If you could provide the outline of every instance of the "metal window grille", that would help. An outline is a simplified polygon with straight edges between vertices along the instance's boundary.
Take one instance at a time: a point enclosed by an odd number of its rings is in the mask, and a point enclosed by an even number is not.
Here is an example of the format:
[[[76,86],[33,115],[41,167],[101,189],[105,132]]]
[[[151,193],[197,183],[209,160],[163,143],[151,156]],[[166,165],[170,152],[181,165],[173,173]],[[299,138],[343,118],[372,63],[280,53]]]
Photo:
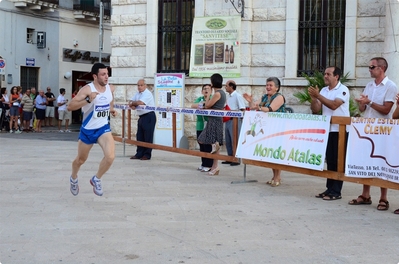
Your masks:
[[[185,72],[187,75],[189,71],[192,28],[194,15],[195,0],[159,0],[158,29],[158,47],[157,72]]]
[[[29,28],[27,28],[27,43],[29,44],[33,44],[34,42],[34,33],[35,29]]]
[[[324,71],[325,67],[330,66],[337,66],[343,70],[344,50],[345,20],[345,14],[346,0],[300,0],[299,37],[298,64],[298,77],[305,73],[311,77],[315,71]]]
[[[39,69],[35,67],[29,67],[21,66],[21,68],[20,73],[21,71],[20,78],[21,78],[20,83],[22,87],[24,92],[25,92],[27,88],[36,87],[37,92],[38,90],[38,73]]]

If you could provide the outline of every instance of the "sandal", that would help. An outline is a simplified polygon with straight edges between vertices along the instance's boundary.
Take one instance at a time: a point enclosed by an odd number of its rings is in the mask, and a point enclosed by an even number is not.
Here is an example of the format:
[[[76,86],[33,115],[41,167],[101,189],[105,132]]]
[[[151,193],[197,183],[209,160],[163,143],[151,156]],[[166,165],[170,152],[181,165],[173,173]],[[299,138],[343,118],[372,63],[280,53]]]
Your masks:
[[[357,199],[354,199],[348,202],[350,203],[347,204],[351,205],[355,205],[368,204],[366,205],[372,204],[371,197],[367,198],[361,195],[359,195]],[[361,201],[356,200],[359,199],[360,197]]]
[[[266,184],[270,185],[274,184],[274,180],[269,180],[271,181],[267,181]]]
[[[389,209],[389,202],[386,200],[379,200],[379,203],[377,207],[377,210],[381,211],[385,211]]]
[[[272,187],[276,187],[281,185],[281,181],[279,182],[275,181],[272,183],[271,184]]]
[[[394,214],[399,214],[399,209],[398,209],[394,211]]]
[[[339,195],[335,195],[329,194],[327,196],[326,194],[323,198],[323,200],[327,201],[331,201],[340,199],[343,197]]]
[[[317,195],[314,196],[317,198],[323,198],[328,195],[327,189],[325,192],[321,193],[320,193]]]

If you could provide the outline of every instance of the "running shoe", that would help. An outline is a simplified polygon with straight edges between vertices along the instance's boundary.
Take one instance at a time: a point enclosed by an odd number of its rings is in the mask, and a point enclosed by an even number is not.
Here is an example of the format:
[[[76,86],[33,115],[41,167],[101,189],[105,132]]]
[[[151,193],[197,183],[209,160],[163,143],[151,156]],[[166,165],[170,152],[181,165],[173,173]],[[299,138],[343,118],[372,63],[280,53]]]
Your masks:
[[[96,176],[94,176],[90,179],[90,183],[93,187],[93,191],[96,195],[101,196],[103,195],[103,191],[102,186],[101,179],[97,179]]]
[[[78,179],[73,180],[71,176],[70,179],[70,189],[71,193],[75,196],[78,195],[79,192]]]

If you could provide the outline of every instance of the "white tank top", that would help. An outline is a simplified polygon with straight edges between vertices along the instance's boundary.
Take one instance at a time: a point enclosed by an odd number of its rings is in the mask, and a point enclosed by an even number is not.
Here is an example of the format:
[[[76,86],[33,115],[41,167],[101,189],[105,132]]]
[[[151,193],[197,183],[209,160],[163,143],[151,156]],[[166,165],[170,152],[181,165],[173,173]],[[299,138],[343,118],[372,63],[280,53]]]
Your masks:
[[[107,83],[105,93],[99,93],[93,101],[89,104],[83,106],[82,108],[83,116],[83,120],[82,127],[86,129],[97,129],[102,127],[108,123],[108,118],[110,114],[110,104],[113,98],[110,86]],[[98,92],[95,87],[93,83],[90,83],[91,92]]]

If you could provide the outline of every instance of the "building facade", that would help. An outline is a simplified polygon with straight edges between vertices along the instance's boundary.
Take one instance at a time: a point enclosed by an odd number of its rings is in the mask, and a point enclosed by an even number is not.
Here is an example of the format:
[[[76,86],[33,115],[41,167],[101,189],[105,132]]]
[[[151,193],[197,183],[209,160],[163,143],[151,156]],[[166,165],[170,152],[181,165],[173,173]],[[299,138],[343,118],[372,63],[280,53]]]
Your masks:
[[[59,88],[66,88],[66,98],[71,98],[72,92],[89,81],[91,77],[89,73],[94,62],[99,61],[100,46],[99,1],[47,0],[40,1],[16,0],[2,0],[0,4],[0,36],[1,40],[0,47],[0,56],[5,65],[1,72],[1,86],[9,89],[13,86],[21,85],[24,90],[29,87],[34,87],[45,90],[47,86],[51,87],[54,94],[58,96]],[[103,32],[103,48],[101,52],[102,62],[109,66],[111,50],[110,41],[111,37],[110,16],[110,1],[105,1]]]
[[[266,78],[274,75],[282,80],[282,91],[287,100],[287,104],[297,112],[310,113],[309,106],[300,104],[293,94],[304,89],[307,83],[300,73],[315,70],[322,70],[327,66],[333,65],[340,66],[344,72],[349,74],[352,97],[358,96],[367,82],[371,80],[367,66],[370,59],[375,56],[385,56],[389,62],[388,76],[399,84],[399,59],[397,47],[399,42],[399,2],[395,0],[311,0],[307,1],[275,0],[250,0],[240,1],[209,0],[201,1],[150,1],[140,0],[130,1],[112,0],[113,15],[111,19],[112,29],[111,44],[112,48],[111,65],[113,72],[111,82],[117,86],[116,101],[123,103],[129,100],[136,91],[137,79],[145,78],[151,90],[153,84],[154,74],[158,72],[169,72],[160,66],[160,62],[166,55],[165,46],[160,46],[160,38],[166,36],[158,34],[164,29],[160,19],[168,20],[166,14],[178,9],[176,15],[192,12],[195,17],[242,15],[241,22],[241,77],[234,79],[238,85],[238,91],[261,95],[264,90]],[[186,77],[185,106],[189,106],[200,92],[201,85],[209,82],[209,78],[196,78]],[[190,148],[195,148],[195,116],[185,115],[186,124],[184,133],[190,141]],[[315,28],[337,27],[337,30],[315,33]],[[320,58],[312,54],[324,45],[326,50]],[[120,134],[120,120],[114,120],[113,130]],[[328,44],[317,43],[324,40],[323,33]],[[184,29],[184,23],[180,21],[180,28]],[[330,54],[335,55],[335,59],[331,59]],[[179,61],[184,62],[183,54]],[[306,38],[315,38],[309,42]],[[311,62],[316,57],[316,63]],[[178,47],[182,51],[184,47]],[[170,5],[172,9],[167,10]]]

